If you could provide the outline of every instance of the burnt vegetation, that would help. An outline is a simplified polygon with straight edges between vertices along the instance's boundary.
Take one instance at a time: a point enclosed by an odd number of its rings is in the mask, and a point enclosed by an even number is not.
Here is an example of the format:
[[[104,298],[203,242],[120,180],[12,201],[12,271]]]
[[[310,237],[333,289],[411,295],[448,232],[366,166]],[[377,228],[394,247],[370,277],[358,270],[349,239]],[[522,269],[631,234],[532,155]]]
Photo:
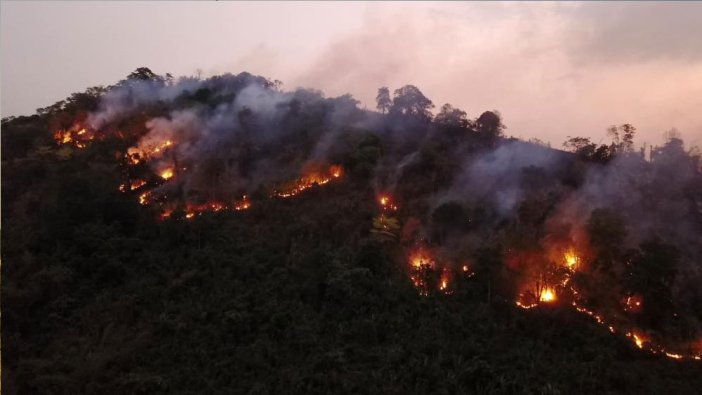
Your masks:
[[[378,89],[376,111],[362,110],[351,95],[329,98],[314,90],[284,91],[280,82],[245,73],[207,78],[161,76],[141,67],[113,86],[91,88],[28,116],[2,119],[2,386],[7,394],[313,393],[466,393],[487,394],[698,393],[702,383],[702,266],[702,180],[699,155],[671,131],[660,146],[635,147],[635,127],[629,124],[610,127],[611,144],[596,144],[584,137],[568,137],[561,150],[508,137],[500,113],[493,110],[471,116],[447,103],[439,108],[415,86]]]

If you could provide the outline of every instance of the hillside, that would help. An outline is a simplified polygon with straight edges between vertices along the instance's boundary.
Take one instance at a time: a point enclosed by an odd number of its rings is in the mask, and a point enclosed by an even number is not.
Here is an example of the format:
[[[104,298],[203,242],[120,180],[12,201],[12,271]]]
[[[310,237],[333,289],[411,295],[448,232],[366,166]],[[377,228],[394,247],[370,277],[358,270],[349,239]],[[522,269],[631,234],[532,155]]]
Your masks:
[[[507,137],[499,111],[485,111],[474,118],[447,103],[433,114],[434,104],[412,85],[378,92],[378,111],[362,110],[350,95],[327,99],[321,92],[303,89],[284,91],[280,82],[246,73],[201,79],[160,76],[142,67],[114,86],[89,88],[30,116],[2,119],[2,389],[9,394],[44,393],[245,393],[358,393],[695,394],[702,385],[702,265],[702,177],[699,157],[673,134],[663,145],[640,152],[634,149],[635,128],[627,124],[611,128],[612,143],[597,146],[585,138],[568,136],[564,151]]]

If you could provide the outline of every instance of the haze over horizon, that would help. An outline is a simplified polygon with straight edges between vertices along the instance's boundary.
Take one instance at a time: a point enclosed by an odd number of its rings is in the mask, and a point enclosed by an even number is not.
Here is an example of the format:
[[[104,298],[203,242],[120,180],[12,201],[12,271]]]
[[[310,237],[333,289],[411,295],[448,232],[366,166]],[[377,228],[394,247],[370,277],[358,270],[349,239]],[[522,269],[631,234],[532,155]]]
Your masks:
[[[569,136],[589,136],[596,142],[606,142],[606,126],[630,122],[638,128],[637,142],[659,143],[665,131],[676,127],[689,145],[702,145],[702,40],[702,3],[639,3],[320,3],[132,2],[116,3],[2,2],[2,116],[27,115],[90,86],[112,84],[143,65],[160,74],[195,75],[199,68],[204,76],[245,71],[283,81],[285,90],[300,86],[322,90],[328,97],[350,93],[369,109],[375,108],[374,98],[380,85],[393,90],[408,83],[418,86],[437,108],[447,102],[468,112],[473,119],[486,110],[498,109],[504,117],[507,135],[545,140],[557,147]]]

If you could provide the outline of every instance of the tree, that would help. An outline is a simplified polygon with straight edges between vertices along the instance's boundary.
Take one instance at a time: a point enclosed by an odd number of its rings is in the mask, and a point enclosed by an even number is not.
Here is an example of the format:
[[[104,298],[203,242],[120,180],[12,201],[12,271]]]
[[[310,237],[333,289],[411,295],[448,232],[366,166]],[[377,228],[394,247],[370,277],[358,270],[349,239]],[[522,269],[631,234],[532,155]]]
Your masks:
[[[378,93],[376,97],[377,107],[384,115],[392,106],[392,101],[390,97],[390,93],[388,87],[382,87],[378,89]]]
[[[606,272],[610,272],[614,268],[615,260],[619,257],[627,235],[626,227],[622,217],[612,210],[602,208],[593,210],[587,223],[586,228],[590,242],[597,252],[597,259],[593,262],[593,266],[601,268]]]
[[[586,137],[575,137],[567,136],[568,139],[563,143],[563,147],[567,150],[574,153],[589,152],[590,150],[594,151],[596,144],[592,143],[590,138]]]
[[[498,138],[502,135],[502,132],[505,127],[502,122],[499,112],[495,111],[487,111],[482,113],[476,121],[477,132],[493,141]]]
[[[451,104],[447,103],[442,106],[440,111],[435,118],[435,122],[448,127],[459,128],[464,128],[468,126],[468,121],[466,112],[457,108],[454,108]]]
[[[134,71],[127,76],[127,80],[155,80],[161,78],[157,74],[153,73],[148,67],[139,67]]]
[[[391,113],[407,115],[417,116],[426,120],[431,120],[432,116],[430,109],[434,108],[434,104],[416,87],[412,85],[406,85],[394,91],[393,105],[390,110]]]
[[[633,152],[633,140],[635,135],[636,129],[633,125],[627,123],[619,126],[613,125],[607,129],[608,133],[613,139],[613,144],[617,152],[622,153],[629,153]]]

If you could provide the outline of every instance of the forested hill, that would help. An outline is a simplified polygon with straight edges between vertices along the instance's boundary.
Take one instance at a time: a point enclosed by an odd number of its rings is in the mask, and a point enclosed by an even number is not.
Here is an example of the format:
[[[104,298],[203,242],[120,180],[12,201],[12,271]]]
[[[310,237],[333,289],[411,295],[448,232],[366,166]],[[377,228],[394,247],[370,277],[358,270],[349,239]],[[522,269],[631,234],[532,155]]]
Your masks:
[[[635,127],[626,123],[609,128],[611,143],[599,145],[565,130],[563,149],[507,137],[499,111],[483,111],[473,117],[448,103],[438,108],[414,86],[378,90],[377,111],[362,110],[351,95],[329,98],[311,89],[283,90],[281,82],[245,73],[201,78],[160,75],[142,67],[114,85],[87,89],[30,116],[5,118],[2,124],[2,380],[6,394],[156,394],[160,393],[325,394],[333,393],[620,394],[697,394],[702,386],[702,183],[699,155],[672,132],[660,146],[635,148]]]

